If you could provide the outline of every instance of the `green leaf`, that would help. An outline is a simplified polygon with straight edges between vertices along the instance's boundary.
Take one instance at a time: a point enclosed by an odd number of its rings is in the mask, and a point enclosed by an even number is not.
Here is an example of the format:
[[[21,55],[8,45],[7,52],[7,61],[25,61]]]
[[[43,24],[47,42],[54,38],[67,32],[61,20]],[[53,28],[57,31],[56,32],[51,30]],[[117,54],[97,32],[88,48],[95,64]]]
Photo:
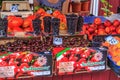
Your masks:
[[[106,2],[104,1],[106,0],[101,0],[102,3]]]
[[[106,8],[102,8],[100,9],[106,12],[110,12],[110,10]]]

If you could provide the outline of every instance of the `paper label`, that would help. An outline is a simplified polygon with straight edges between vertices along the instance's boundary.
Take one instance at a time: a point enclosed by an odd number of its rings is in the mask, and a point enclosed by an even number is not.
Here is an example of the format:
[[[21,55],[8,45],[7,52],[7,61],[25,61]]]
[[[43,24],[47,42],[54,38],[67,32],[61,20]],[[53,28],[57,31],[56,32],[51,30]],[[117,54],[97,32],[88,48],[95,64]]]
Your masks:
[[[120,42],[113,37],[111,36],[109,36],[104,39],[112,45],[118,44]]]
[[[74,62],[70,61],[72,62],[60,62],[59,65],[59,72],[62,73],[69,72],[73,72],[74,68],[74,64],[73,66]]]
[[[14,75],[14,66],[5,66],[7,67],[3,66],[5,67],[0,67],[0,78],[10,77],[14,77],[15,73]]]
[[[62,38],[54,37],[53,40],[53,44],[58,45],[62,45],[63,41]]]

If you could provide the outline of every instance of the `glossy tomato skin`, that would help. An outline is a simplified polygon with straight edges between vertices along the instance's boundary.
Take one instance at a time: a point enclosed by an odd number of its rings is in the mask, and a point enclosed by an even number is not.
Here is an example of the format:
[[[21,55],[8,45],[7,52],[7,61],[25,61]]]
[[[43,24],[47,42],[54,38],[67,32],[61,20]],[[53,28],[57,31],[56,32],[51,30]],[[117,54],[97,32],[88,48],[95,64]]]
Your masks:
[[[99,18],[96,18],[95,17],[94,22],[96,25],[100,25],[102,22],[103,21]]]
[[[57,16],[61,14],[59,10],[55,10],[52,14],[54,17],[59,17]]]
[[[24,63],[28,63],[29,62],[33,59],[33,55],[31,54],[26,54],[28,55],[24,55],[26,56],[22,58],[22,62]]]

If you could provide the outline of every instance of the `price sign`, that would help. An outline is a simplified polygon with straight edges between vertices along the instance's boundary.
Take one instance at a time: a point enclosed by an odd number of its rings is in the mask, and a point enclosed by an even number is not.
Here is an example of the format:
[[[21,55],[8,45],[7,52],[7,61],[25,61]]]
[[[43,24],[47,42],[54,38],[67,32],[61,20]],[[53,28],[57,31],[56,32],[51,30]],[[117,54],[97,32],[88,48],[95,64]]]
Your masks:
[[[4,67],[0,67],[0,78],[10,77],[14,77],[15,73],[14,75],[14,66],[8,66]]]
[[[118,44],[120,42],[113,37],[111,36],[109,36],[104,39],[112,45]]]
[[[63,41],[62,38],[54,37],[53,40],[53,44],[56,45],[62,45]]]

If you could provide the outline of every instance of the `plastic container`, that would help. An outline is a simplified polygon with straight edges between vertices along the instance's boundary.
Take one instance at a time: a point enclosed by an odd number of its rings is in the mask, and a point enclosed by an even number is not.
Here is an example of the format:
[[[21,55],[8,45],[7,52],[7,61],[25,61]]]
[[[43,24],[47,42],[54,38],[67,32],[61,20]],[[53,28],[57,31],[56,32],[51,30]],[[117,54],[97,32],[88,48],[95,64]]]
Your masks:
[[[55,36],[59,35],[59,31],[60,23],[60,19],[56,18],[53,18],[51,22],[52,28],[52,34]]]
[[[120,66],[116,65],[117,64],[113,61],[111,56],[109,54],[107,58],[108,58],[108,65],[116,74],[120,76]]]
[[[74,35],[77,29],[78,16],[74,14],[69,14],[71,15],[66,15],[67,21],[67,25],[68,29],[67,27],[68,31],[69,36],[70,35]]]
[[[44,32],[49,33],[51,32],[51,17],[47,16],[43,18],[44,22]]]

